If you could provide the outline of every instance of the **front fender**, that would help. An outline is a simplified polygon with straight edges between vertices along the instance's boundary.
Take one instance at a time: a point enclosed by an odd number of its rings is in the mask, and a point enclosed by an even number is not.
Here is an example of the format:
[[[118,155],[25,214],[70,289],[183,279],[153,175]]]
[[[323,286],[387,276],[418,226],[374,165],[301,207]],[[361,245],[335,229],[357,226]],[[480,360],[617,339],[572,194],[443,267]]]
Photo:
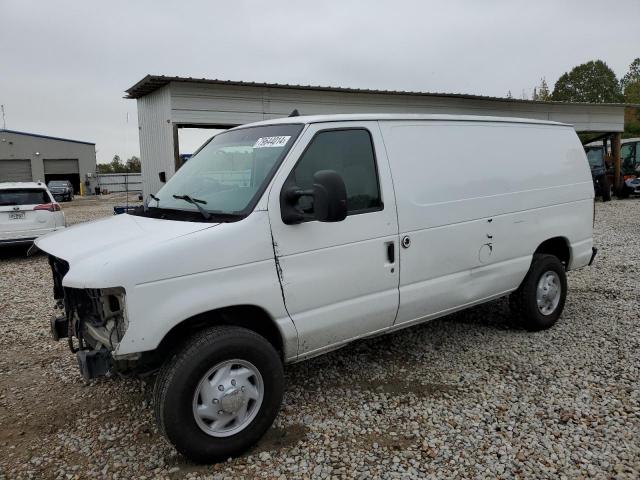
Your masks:
[[[239,305],[255,305],[266,311],[275,322],[283,340],[285,360],[295,359],[297,352],[297,332],[285,309],[276,269],[275,260],[272,258],[262,261],[141,284],[127,292],[127,309],[129,317],[129,327],[114,353],[114,357],[135,353],[154,350],[171,329],[182,322],[196,315],[217,309]]]

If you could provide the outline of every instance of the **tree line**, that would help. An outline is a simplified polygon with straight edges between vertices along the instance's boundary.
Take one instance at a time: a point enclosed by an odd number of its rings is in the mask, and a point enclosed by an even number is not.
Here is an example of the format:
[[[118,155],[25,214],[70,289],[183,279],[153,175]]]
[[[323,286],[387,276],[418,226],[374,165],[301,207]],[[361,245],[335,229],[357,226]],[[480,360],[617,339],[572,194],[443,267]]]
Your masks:
[[[623,103],[640,104],[640,58],[636,58],[630,65],[628,70],[622,78],[618,79],[612,69],[603,60],[593,60],[579,65],[564,73],[555,83],[552,92],[548,87],[546,79],[542,78],[540,84],[534,87],[530,100],[549,101],[602,103]],[[635,136],[640,135],[640,108],[628,107],[625,111],[625,136]],[[522,99],[529,99],[523,90]],[[513,98],[510,90],[506,98]]]
[[[139,157],[133,156],[123,162],[119,156],[115,155],[110,163],[104,164],[97,164],[97,173],[107,174],[112,173],[141,173],[141,163]]]

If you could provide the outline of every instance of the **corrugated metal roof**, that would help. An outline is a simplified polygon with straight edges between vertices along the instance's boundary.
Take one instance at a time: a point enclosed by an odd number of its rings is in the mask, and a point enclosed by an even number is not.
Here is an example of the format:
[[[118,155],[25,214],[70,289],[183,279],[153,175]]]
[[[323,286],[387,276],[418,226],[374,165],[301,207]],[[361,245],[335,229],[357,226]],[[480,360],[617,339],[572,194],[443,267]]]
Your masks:
[[[357,88],[288,84],[240,81],[159,75],[147,75],[130,88],[124,91],[128,94],[125,98],[133,99],[142,97],[172,82],[196,83],[214,85],[223,85],[274,88],[335,92],[381,94],[394,95],[407,95],[441,97],[475,100],[496,101],[510,103],[572,105],[615,106],[619,107],[628,106],[640,106],[635,104],[613,103],[577,103],[530,100],[455,93],[446,93],[390,90],[361,89]]]
[[[34,137],[68,142],[91,145],[95,145],[95,142],[82,141],[64,138],[44,135],[6,129],[0,129],[0,133],[8,133],[21,135]]]

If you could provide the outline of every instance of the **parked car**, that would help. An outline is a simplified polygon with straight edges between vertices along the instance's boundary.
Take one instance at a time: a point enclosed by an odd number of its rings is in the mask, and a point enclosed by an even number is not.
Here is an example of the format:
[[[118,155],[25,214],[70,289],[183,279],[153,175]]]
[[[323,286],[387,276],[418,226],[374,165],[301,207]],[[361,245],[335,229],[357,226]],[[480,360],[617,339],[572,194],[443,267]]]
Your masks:
[[[625,180],[625,186],[630,190],[630,194],[633,195],[640,195],[640,178],[636,177]]]
[[[48,183],[48,187],[50,191],[53,195],[56,200],[63,201],[72,201],[74,197],[74,190],[73,186],[71,182],[67,180],[53,180]]]
[[[60,207],[43,183],[35,182],[15,183],[0,183],[0,246],[30,243],[36,238],[47,233],[62,229],[66,226],[65,217]]]
[[[185,455],[199,462],[224,460],[245,451],[261,437],[276,418],[284,390],[283,364],[300,361],[333,350],[361,338],[391,332],[508,295],[513,314],[524,328],[534,331],[552,327],[561,315],[567,293],[566,271],[590,265],[595,255],[592,238],[594,195],[588,161],[572,126],[545,121],[507,118],[435,115],[368,115],[294,117],[243,126],[215,135],[136,213],[118,215],[38,239],[37,246],[50,255],[55,297],[66,313],[52,322],[52,334],[57,340],[71,334],[82,374],[88,379],[111,372],[141,375],[159,371],[155,386],[155,416],[161,432]],[[452,165],[463,176],[445,174]]]

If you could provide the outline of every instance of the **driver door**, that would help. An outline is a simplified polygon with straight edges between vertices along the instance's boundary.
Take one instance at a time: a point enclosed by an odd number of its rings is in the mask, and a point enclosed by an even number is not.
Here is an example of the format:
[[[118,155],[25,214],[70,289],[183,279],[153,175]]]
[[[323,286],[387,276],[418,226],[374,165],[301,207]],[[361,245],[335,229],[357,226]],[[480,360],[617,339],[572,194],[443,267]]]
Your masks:
[[[268,207],[275,252],[286,308],[298,331],[300,356],[310,356],[338,346],[346,341],[386,329],[394,323],[399,303],[398,227],[394,193],[388,164],[377,122],[311,123],[286,159],[270,191]],[[335,170],[343,178],[347,191],[348,216],[343,221],[328,223],[311,220],[292,225],[283,223],[280,207],[280,194],[283,188],[293,185],[306,189],[311,187],[313,174],[320,170]],[[312,213],[312,202],[303,197],[301,207]]]

